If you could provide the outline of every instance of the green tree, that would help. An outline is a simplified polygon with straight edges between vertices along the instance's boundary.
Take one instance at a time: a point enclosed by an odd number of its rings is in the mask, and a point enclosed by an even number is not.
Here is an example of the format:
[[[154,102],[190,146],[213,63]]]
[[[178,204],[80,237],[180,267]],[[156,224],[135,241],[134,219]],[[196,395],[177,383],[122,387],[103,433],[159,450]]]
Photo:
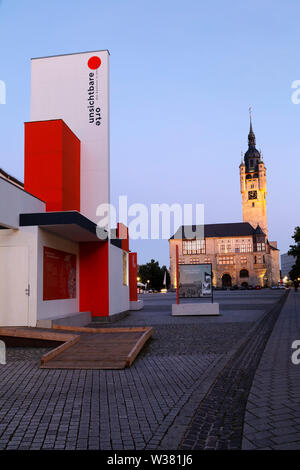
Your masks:
[[[294,231],[294,235],[292,237],[294,240],[296,244],[294,245],[290,245],[290,249],[287,254],[294,256],[295,258],[295,263],[292,267],[291,271],[289,273],[290,278],[293,280],[297,279],[300,275],[300,226],[296,226]]]
[[[170,277],[166,266],[160,267],[158,261],[151,259],[150,263],[148,263],[139,266],[138,272],[138,276],[141,278],[141,282],[148,285],[149,288],[159,291],[163,288],[163,284],[165,272],[167,273],[166,276],[167,289],[170,284]]]

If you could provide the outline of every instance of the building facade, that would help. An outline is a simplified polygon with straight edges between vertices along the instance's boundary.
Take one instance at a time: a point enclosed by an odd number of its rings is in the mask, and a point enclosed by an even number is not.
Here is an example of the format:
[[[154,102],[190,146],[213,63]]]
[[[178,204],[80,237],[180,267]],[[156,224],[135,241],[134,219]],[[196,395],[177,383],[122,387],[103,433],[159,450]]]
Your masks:
[[[109,234],[107,225],[98,223],[97,208],[99,204],[109,204],[109,142],[108,50],[36,59],[32,60],[31,121],[25,123],[24,184],[0,169],[0,326],[51,326],[54,321],[73,325],[87,324],[91,321],[112,321],[126,314],[130,310],[142,307],[137,298],[137,264],[136,253],[130,253],[129,246],[128,228],[120,224]],[[100,122],[96,117],[98,106],[102,113]]]
[[[250,115],[250,130],[248,136],[248,149],[240,166],[240,189],[242,197],[243,222],[239,223],[213,224],[204,224],[204,239],[190,239],[190,231],[196,232],[196,227],[181,226],[169,241],[171,286],[175,289],[177,285],[176,274],[176,246],[178,246],[179,264],[212,263],[213,283],[214,287],[247,286],[272,286],[278,284],[280,279],[279,252],[276,241],[269,241],[268,235],[266,199],[266,168],[259,152],[256,148],[255,137],[252,127],[252,121]],[[185,232],[189,234],[187,238]]]
[[[290,255],[287,253],[280,255],[281,261],[281,277],[283,278],[288,277],[289,279],[289,273],[296,262],[296,260],[294,256]]]

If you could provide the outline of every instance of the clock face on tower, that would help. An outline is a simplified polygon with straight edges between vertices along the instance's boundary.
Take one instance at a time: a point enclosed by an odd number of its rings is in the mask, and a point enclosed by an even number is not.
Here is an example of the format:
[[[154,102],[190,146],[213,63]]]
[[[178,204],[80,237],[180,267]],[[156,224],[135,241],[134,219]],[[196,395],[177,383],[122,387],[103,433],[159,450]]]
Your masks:
[[[255,190],[251,191],[248,191],[248,197],[249,201],[251,199],[257,199],[257,191]]]

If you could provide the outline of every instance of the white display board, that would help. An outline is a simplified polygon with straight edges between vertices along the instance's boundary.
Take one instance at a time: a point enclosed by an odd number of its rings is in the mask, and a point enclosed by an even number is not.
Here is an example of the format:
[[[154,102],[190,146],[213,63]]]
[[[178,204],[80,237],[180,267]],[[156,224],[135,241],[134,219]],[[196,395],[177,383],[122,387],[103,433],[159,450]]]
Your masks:
[[[109,174],[109,51],[99,51],[31,59],[31,121],[62,119],[81,141],[81,212],[87,217],[97,223],[96,209],[100,203],[108,204],[110,199]]]
[[[212,297],[212,264],[192,264],[188,265],[179,265],[179,297],[183,298],[200,297]]]

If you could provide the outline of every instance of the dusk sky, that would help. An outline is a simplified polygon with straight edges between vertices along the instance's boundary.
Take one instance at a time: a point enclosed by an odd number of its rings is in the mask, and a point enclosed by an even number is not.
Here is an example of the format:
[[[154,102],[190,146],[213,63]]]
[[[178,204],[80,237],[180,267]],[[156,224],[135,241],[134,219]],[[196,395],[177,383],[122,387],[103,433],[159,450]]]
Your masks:
[[[292,102],[292,83],[300,78],[300,3],[296,0],[235,0],[202,1],[152,0],[53,0],[49,2],[34,0],[3,0],[0,4],[0,33],[1,55],[0,79],[6,83],[6,105],[0,105],[0,167],[23,181],[23,124],[30,117],[30,58],[103,49],[110,50],[111,154],[111,200],[116,204],[119,195],[128,195],[128,203],[182,203],[203,203],[205,207],[205,223],[242,222],[242,207],[239,180],[240,153],[246,151],[249,126],[248,107],[252,106],[257,148],[262,150],[267,170],[267,207],[270,240],[277,240],[281,253],[285,253],[293,241],[291,237],[296,225],[300,225],[299,192],[300,157],[300,105]],[[169,266],[168,240],[131,241],[131,249],[138,252],[138,263],[144,263],[153,258]]]

